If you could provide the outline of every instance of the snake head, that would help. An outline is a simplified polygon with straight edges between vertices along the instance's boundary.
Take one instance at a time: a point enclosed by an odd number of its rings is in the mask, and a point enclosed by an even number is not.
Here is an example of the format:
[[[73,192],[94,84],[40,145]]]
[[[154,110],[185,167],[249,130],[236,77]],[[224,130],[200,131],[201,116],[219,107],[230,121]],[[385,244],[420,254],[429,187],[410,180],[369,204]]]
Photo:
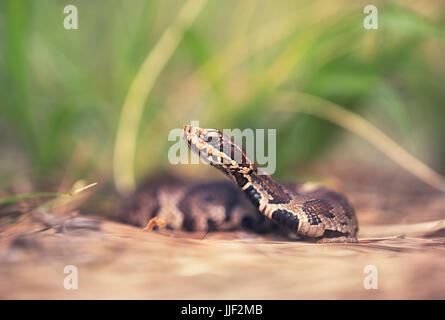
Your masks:
[[[189,125],[184,125],[182,128],[182,136],[187,143],[190,149],[197,153],[204,161],[226,172],[229,171],[237,171],[245,173],[257,170],[257,166],[248,158],[243,148],[235,143],[233,138],[230,138],[217,129],[208,129],[196,127]]]

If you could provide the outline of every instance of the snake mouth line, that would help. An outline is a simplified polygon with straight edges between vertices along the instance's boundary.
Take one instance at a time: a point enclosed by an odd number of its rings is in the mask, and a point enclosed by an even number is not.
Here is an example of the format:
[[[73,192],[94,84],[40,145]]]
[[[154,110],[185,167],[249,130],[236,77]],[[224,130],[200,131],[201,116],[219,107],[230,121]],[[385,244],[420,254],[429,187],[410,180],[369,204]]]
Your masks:
[[[221,131],[214,129],[204,129],[187,125],[182,126],[182,137],[188,145],[191,150],[197,154],[207,163],[218,166],[236,164],[232,158],[226,153],[223,150],[225,138]]]
[[[190,125],[182,125],[182,137],[188,145],[191,150],[198,154],[202,160],[225,171],[230,171],[237,170],[241,172],[249,171],[255,166],[251,160],[247,156],[244,150],[235,143],[233,138],[229,137],[219,130],[195,127]]]

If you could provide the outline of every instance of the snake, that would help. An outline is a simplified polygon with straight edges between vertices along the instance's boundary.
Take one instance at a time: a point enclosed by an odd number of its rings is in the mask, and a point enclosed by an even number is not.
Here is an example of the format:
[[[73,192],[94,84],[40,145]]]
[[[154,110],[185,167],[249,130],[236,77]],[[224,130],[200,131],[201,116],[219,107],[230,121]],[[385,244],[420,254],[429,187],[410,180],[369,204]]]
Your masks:
[[[233,138],[216,129],[204,128],[184,124],[182,128],[182,136],[188,147],[207,163],[221,171],[230,181],[205,182],[183,181],[164,178],[162,182],[152,180],[138,189],[130,203],[131,207],[123,217],[124,222],[142,226],[155,216],[167,220],[167,228],[189,231],[208,231],[246,229],[259,233],[275,231],[291,239],[299,239],[321,243],[356,243],[359,229],[355,211],[346,196],[313,183],[305,183],[301,184],[278,182],[253,162],[247,155],[243,147],[236,143]]]

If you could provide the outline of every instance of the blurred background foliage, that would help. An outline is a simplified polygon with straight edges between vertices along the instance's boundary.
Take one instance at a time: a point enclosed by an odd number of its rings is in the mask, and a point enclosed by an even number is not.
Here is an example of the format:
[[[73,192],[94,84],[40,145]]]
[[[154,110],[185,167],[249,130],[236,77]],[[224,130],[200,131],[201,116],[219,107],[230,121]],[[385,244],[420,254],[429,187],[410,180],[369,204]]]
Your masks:
[[[379,30],[363,29],[364,7],[369,1],[288,0],[278,1],[223,1],[207,1],[189,28],[182,33],[177,46],[149,92],[136,126],[134,172],[137,179],[169,167],[167,152],[172,143],[167,140],[168,131],[196,119],[204,127],[229,128],[277,128],[277,177],[296,178],[288,176],[293,167],[321,159],[325,151],[338,142],[343,130],[328,122],[309,115],[272,111],[273,99],[284,91],[303,92],[335,103],[358,114],[378,120],[375,124],[411,153],[440,172],[445,173],[444,121],[445,117],[445,1],[377,1]],[[184,1],[175,0],[125,1],[32,1],[2,0],[0,7],[0,189],[28,180],[36,192],[51,184],[70,183],[83,177],[91,181],[111,181],[113,174],[113,155],[124,103],[132,82],[164,32],[173,24]],[[64,30],[64,7],[70,3],[78,6],[79,30]]]

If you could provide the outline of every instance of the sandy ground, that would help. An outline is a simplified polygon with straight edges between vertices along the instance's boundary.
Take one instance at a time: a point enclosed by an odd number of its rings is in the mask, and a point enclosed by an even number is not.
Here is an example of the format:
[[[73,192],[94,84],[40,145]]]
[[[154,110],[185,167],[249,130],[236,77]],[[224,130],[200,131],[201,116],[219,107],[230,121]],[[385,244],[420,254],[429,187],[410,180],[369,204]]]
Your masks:
[[[318,244],[263,237],[242,232],[200,234],[167,231],[145,232],[137,228],[108,221],[102,218],[82,217],[73,218],[65,227],[46,227],[30,215],[2,229],[0,236],[0,299],[115,299],[290,299],[445,299],[445,196],[420,184],[413,184],[411,178],[388,181],[387,175],[373,176],[372,183],[357,172],[343,187],[357,210],[361,228],[358,244]],[[68,264],[77,267],[78,289],[65,289],[64,283],[67,276],[73,276],[70,270],[66,275],[63,270]],[[366,285],[372,283],[378,288],[373,289]]]

